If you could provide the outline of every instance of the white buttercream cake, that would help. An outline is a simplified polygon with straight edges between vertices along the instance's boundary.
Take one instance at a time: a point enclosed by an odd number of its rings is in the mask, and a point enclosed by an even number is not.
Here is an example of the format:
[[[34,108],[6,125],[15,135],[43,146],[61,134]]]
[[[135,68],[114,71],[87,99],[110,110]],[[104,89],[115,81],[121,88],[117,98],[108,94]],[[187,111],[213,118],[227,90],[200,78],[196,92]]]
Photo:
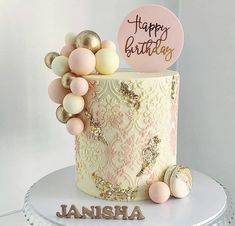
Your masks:
[[[83,191],[93,196],[111,200],[141,200],[148,199],[148,189],[150,184],[154,181],[163,180],[164,173],[168,167],[176,164],[177,124],[178,105],[179,75],[177,72],[168,70],[160,73],[144,73],[129,71],[122,71],[116,72],[111,76],[107,76],[94,74],[85,77],[89,84],[89,92],[84,96],[85,104],[85,108],[80,116],[83,120],[85,127],[83,133],[76,137],[76,157],[77,185]]]

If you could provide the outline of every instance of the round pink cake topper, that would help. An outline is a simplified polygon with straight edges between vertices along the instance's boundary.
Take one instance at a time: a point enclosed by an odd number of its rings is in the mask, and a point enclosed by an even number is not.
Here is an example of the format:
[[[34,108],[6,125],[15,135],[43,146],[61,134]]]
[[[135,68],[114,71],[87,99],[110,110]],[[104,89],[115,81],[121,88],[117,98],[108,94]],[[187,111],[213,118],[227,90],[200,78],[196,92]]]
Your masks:
[[[118,36],[119,51],[124,58],[128,65],[130,65],[133,69],[144,72],[156,72],[164,70],[171,66],[178,58],[183,47],[184,39],[184,34],[182,26],[176,15],[166,8],[158,5],[144,5],[132,11],[126,16],[119,29]]]

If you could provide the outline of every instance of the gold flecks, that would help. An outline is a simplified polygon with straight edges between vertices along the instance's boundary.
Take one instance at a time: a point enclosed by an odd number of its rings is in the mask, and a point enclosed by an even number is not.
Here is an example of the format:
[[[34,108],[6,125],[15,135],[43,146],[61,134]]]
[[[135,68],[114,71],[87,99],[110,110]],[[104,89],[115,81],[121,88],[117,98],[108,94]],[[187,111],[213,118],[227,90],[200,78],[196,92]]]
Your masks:
[[[109,182],[106,181],[102,178],[93,173],[92,176],[93,179],[96,185],[96,187],[99,191],[100,193],[100,197],[105,199],[110,200],[125,201],[134,200],[137,192],[138,191],[138,187],[134,189],[133,189],[129,187],[125,189],[122,188],[118,185],[114,185]]]
[[[177,165],[176,171],[177,169],[176,173],[176,177],[178,178],[186,184],[187,184],[187,185],[189,188],[190,191],[192,188],[192,175],[191,170],[187,167],[180,165],[178,167]]]
[[[137,177],[141,176],[144,172],[144,170],[148,167],[152,166],[156,161],[156,159],[159,154],[158,144],[162,141],[157,137],[159,136],[154,136],[154,137],[150,139],[148,143],[146,148],[143,151],[143,160],[142,167],[138,174],[136,175]]]
[[[108,145],[108,144],[105,138],[104,138],[100,123],[95,121],[91,114],[87,111],[85,111],[85,114],[86,118],[90,120],[90,132],[93,136],[93,137],[99,141],[100,141],[106,145]]]
[[[176,90],[175,92],[176,84],[176,78],[174,75],[172,78],[171,92],[171,99],[174,100],[175,98]]]
[[[124,100],[131,106],[135,108],[134,109],[138,110],[140,107],[140,96],[136,94],[135,93],[133,90],[131,90],[129,86],[123,82],[121,82],[121,84],[120,91],[123,96]]]

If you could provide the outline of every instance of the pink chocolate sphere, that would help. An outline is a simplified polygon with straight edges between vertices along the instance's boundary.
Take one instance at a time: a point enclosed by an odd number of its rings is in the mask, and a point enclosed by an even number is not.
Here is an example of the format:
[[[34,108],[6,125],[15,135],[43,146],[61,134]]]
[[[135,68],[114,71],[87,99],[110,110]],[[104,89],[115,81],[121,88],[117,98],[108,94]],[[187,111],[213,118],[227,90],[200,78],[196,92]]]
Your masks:
[[[69,57],[72,51],[75,49],[74,46],[70,45],[66,45],[61,49],[60,54],[60,55],[64,56]]]
[[[103,42],[102,40],[101,47],[102,48],[106,48],[110,49],[114,51],[116,51],[116,45],[114,44],[115,43],[110,40],[104,40]]]
[[[70,90],[69,89],[65,89],[62,85],[61,80],[62,79],[58,78],[54,80],[53,80],[50,84],[48,88],[48,94],[51,100],[56,103],[60,104],[62,103],[65,96],[69,93],[70,93]]]
[[[89,87],[88,83],[85,79],[81,77],[78,77],[73,79],[70,85],[70,88],[73,94],[80,96],[81,96],[85,95],[88,91]]]
[[[167,184],[163,182],[159,181],[157,182],[155,182],[150,186],[149,191],[149,196],[152,201],[160,204],[165,202],[169,199],[170,195],[170,190]]]
[[[87,75],[93,71],[96,63],[95,56],[91,50],[84,48],[76,48],[78,49],[73,50],[70,55],[68,60],[69,66],[72,72],[73,72],[77,75]]]
[[[66,125],[67,130],[71,135],[75,135],[75,136],[80,134],[83,130],[84,129],[84,125],[82,120],[78,118],[72,118],[70,119],[69,119]]]

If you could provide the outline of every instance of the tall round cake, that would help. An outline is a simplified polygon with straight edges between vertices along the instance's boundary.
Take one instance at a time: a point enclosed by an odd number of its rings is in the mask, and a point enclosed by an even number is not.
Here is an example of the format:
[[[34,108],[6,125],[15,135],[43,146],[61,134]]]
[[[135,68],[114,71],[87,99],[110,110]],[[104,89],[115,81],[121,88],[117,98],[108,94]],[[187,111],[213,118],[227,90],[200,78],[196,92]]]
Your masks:
[[[164,173],[168,167],[176,164],[177,128],[179,77],[177,72],[168,70],[160,73],[144,73],[128,71],[120,71],[115,73],[111,76],[106,76],[94,74],[85,77],[89,84],[89,92],[84,96],[85,104],[85,108],[80,116],[85,125],[83,133],[76,137],[76,156],[77,186],[83,191],[93,196],[111,200],[143,200],[149,198],[148,193],[149,187],[153,181],[163,180]]]

